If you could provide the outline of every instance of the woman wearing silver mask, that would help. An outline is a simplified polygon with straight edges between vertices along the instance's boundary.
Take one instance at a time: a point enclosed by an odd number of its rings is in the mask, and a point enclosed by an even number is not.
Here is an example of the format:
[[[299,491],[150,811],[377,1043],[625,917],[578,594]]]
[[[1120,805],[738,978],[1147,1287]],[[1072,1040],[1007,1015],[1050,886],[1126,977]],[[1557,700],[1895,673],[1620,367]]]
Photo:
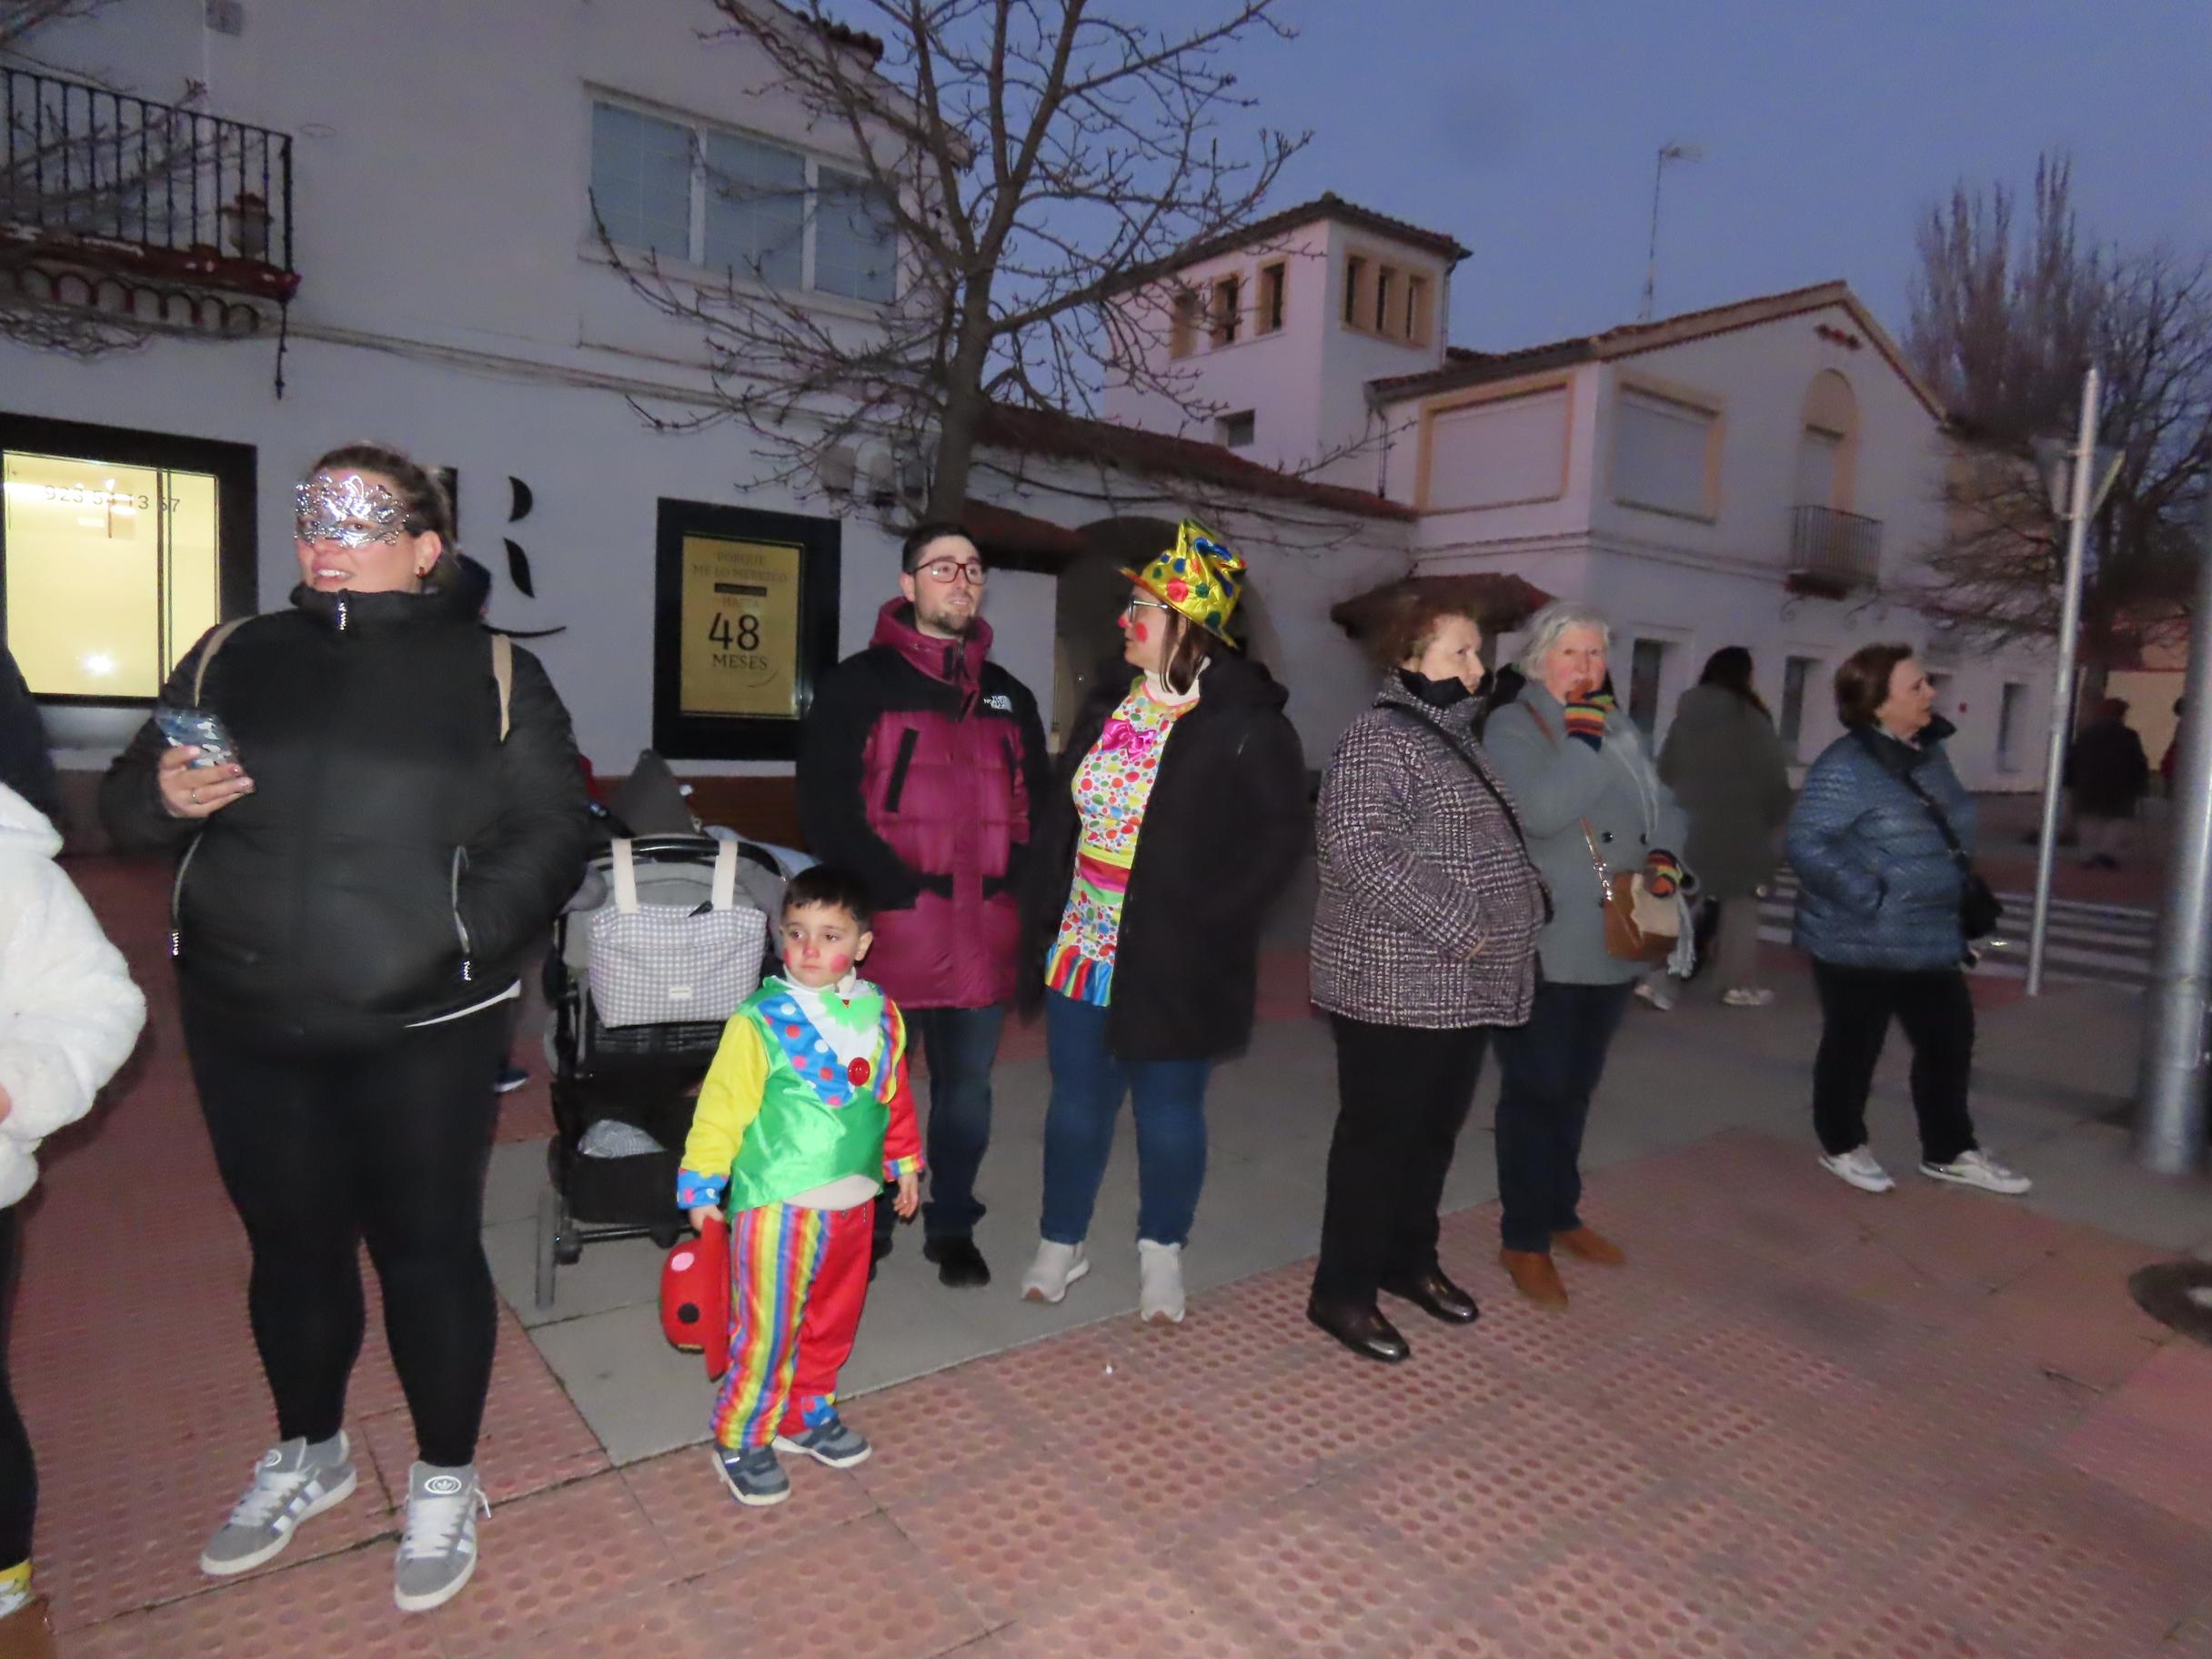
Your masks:
[[[450,506],[437,480],[397,451],[359,444],[326,454],[297,490],[299,581],[287,609],[218,627],[186,655],[163,691],[164,712],[190,708],[216,718],[230,750],[217,761],[192,745],[169,746],[150,720],[104,779],[102,811],[118,842],[179,854],[171,920],[184,1034],[216,1157],[251,1247],[250,1322],[276,1409],[278,1440],[200,1559],[209,1574],[243,1573],[279,1553],[300,1522],[346,1499],[357,1479],[343,1422],[346,1389],[365,1328],[357,1247],[365,1239],[381,1283],[387,1339],[418,1436],[394,1592],[404,1611],[447,1601],[473,1572],[480,1490],[473,1463],[497,1330],[493,1289],[480,1243],[481,1196],[509,1012],[523,951],[578,880],[587,838],[584,789],[568,714],[538,661],[479,628],[473,593],[458,583]]]

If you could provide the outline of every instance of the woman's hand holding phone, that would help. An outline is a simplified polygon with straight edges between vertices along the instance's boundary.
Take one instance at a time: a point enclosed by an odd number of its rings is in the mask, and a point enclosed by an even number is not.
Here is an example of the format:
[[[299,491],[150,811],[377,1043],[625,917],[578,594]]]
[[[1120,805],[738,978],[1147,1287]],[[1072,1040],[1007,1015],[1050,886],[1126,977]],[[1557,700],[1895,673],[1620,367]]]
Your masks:
[[[255,789],[253,781],[236,762],[195,768],[194,763],[202,752],[198,747],[187,744],[172,746],[163,753],[157,765],[156,784],[165,810],[175,819],[204,819]]]

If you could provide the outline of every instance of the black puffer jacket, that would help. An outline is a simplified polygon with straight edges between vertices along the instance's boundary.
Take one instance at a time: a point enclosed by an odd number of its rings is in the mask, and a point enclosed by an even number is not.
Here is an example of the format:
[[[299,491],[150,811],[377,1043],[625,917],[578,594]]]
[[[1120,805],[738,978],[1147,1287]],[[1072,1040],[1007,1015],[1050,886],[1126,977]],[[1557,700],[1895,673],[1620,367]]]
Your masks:
[[[1254,1016],[1260,933],[1268,911],[1311,842],[1304,762],[1296,731],[1282,711],[1288,694],[1262,667],[1241,656],[1222,651],[1205,669],[1199,704],[1180,718],[1164,749],[1141,827],[1121,917],[1107,1028],[1110,1051],[1130,1061],[1209,1059],[1233,1052],[1249,1041]],[[1040,819],[1025,881],[1021,1006],[1031,1012],[1043,1002],[1043,966],[1062,919],[1076,866],[1081,823],[1071,794],[1075,771],[1098,741],[1114,708],[1129,694],[1134,670],[1117,663],[1102,673],[1077,717]]]
[[[289,610],[258,617],[234,631],[210,666],[201,702],[224,719],[256,789],[198,824],[166,814],[154,779],[164,740],[150,720],[103,779],[101,809],[119,844],[181,850],[173,927],[182,992],[189,1001],[251,1025],[307,1041],[368,1039],[488,1000],[514,980],[524,952],[579,881],[588,831],[584,785],[567,712],[538,660],[516,649],[508,738],[502,742],[490,646],[466,593],[322,593],[300,588]],[[189,706],[204,638],[176,667],[163,700]]]

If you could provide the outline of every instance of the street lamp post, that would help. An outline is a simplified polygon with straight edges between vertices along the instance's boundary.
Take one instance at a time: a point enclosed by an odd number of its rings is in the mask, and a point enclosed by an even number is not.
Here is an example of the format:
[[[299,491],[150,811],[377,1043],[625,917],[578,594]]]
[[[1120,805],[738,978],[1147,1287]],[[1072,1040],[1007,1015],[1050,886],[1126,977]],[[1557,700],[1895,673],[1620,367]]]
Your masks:
[[[2169,1175],[2192,1172],[2203,1163],[2207,1141],[2207,1006],[2212,1003],[2212,492],[2206,496],[2182,722],[2174,779],[2175,826],[2154,971],[2147,1000],[2134,1146],[2139,1162]]]
[[[2099,375],[2093,364],[2085,376],[2076,445],[2068,460],[2067,545],[2058,642],[2058,657],[2047,745],[2026,986],[2027,995],[2036,996],[2041,991],[2064,765],[2074,697],[2076,641],[2084,574],[2084,556],[2096,441]]]

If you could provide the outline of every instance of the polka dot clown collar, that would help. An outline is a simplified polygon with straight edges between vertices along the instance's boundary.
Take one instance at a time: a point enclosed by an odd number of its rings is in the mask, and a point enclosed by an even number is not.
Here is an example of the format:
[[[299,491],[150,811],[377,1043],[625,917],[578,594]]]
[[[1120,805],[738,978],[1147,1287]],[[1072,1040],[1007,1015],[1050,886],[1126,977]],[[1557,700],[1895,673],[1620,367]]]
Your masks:
[[[1245,562],[1199,523],[1185,518],[1179,525],[1175,547],[1156,556],[1141,571],[1125,568],[1121,574],[1189,620],[1230,644],[1236,643],[1230,629],[1246,571]]]

